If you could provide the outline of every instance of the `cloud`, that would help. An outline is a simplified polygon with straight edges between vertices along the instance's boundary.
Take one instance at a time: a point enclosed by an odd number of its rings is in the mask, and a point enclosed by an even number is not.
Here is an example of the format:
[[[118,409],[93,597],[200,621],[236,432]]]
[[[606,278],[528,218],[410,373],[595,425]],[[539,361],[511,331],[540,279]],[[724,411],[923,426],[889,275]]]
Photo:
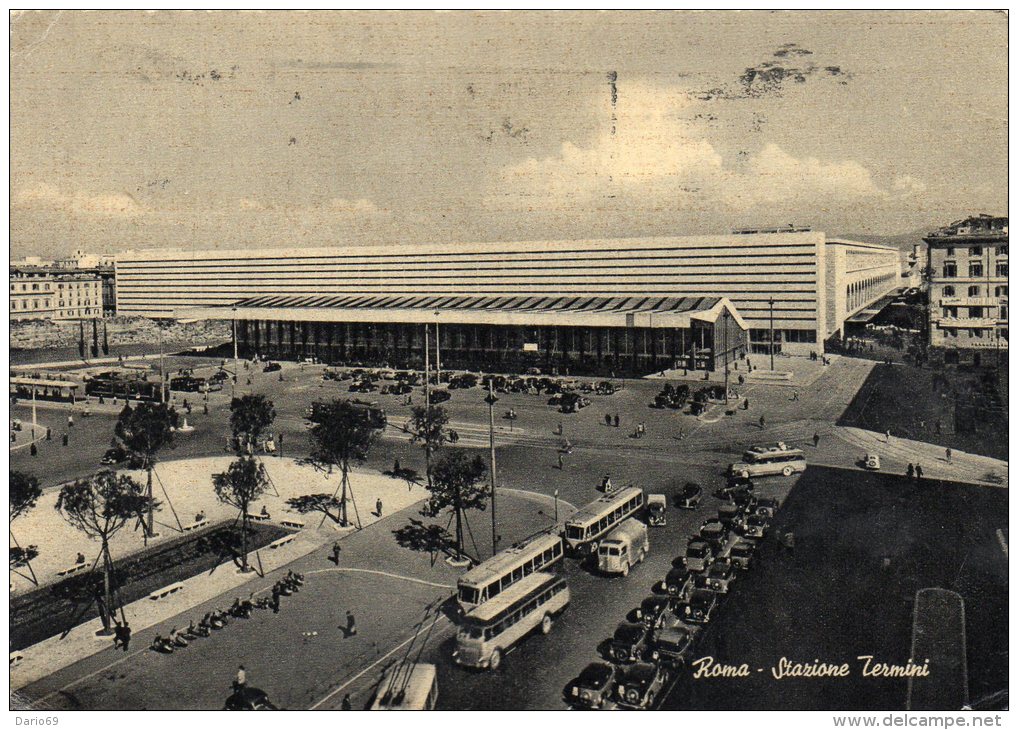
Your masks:
[[[613,134],[609,124],[589,146],[579,146],[566,140],[554,154],[540,158],[531,157],[501,168],[486,199],[490,205],[503,208],[560,212],[598,211],[610,206],[619,211],[704,212],[730,220],[762,219],[775,215],[813,216],[819,211],[858,209],[859,204],[893,205],[894,201],[922,192],[922,182],[910,176],[900,176],[882,184],[866,166],[855,160],[797,156],[771,141],[754,151],[732,153],[726,158],[710,140],[704,116],[695,114],[699,103],[682,90],[632,86],[619,92],[623,99]]]
[[[109,217],[133,217],[143,213],[144,209],[132,195],[114,192],[93,194],[82,191],[68,193],[53,185],[46,183],[37,183],[15,192],[12,198],[12,206],[30,209],[48,209],[58,212],[64,212],[82,216]]]

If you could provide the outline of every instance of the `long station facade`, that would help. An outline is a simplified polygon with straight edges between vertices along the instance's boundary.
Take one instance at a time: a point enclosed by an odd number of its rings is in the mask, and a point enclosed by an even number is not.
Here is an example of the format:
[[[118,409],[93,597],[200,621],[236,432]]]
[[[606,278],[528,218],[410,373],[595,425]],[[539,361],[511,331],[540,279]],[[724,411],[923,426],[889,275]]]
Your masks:
[[[450,367],[532,366],[591,373],[642,373],[674,368],[713,370],[753,352],[799,355],[823,351],[823,341],[842,328],[845,319],[898,286],[900,267],[898,251],[886,246],[827,239],[825,234],[799,228],[711,236],[532,242],[355,247],[327,249],[216,251],[139,251],[117,256],[117,312],[159,318],[235,320],[239,346],[248,354],[276,357],[313,355],[326,360],[388,361],[390,365],[418,364],[423,351],[423,324],[435,324],[443,365]]]

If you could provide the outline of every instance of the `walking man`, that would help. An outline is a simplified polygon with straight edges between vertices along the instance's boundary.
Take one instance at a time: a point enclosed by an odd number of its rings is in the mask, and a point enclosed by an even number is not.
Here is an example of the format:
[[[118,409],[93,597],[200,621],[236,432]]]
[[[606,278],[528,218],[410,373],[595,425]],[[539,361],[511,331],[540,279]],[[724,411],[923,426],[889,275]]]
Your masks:
[[[340,557],[341,547],[338,541],[335,541],[332,547],[333,558],[333,562],[338,566]]]
[[[909,463],[907,467],[906,476],[910,478],[914,477],[915,473],[915,468],[913,464]]]
[[[341,704],[341,710],[345,711],[352,710],[352,704],[350,694],[346,693],[343,698]]]
[[[952,463],[952,451],[950,448],[946,448],[945,452],[946,458],[947,463],[950,464]]]
[[[817,448],[819,443],[820,437],[818,433],[819,432],[815,432],[813,436],[813,439],[814,447]]]
[[[239,665],[239,667],[234,685],[234,688],[237,690],[243,689],[246,685],[246,673],[245,669],[243,665]]]
[[[616,413],[614,417],[614,427],[617,428],[620,426],[620,418],[618,413]]]
[[[560,449],[557,454],[558,469],[561,471],[564,468],[563,463],[563,453]]]
[[[917,464],[915,468],[915,474],[917,481],[922,481],[923,471],[921,465]]]
[[[766,423],[764,415],[761,415],[759,421],[759,425],[762,430],[764,428]]]
[[[607,413],[606,412],[604,419],[606,426],[611,427],[612,423],[611,415]]]
[[[349,609],[346,613],[346,626],[344,630],[345,638],[356,635],[357,631],[355,617]]]
[[[791,400],[793,401],[797,401],[799,400],[799,396],[797,391],[793,391],[792,397]]]
[[[376,513],[380,518],[382,515],[383,505],[382,501],[379,497],[376,501]]]
[[[891,437],[891,430],[887,429],[886,433],[885,440],[886,443],[890,443]]]

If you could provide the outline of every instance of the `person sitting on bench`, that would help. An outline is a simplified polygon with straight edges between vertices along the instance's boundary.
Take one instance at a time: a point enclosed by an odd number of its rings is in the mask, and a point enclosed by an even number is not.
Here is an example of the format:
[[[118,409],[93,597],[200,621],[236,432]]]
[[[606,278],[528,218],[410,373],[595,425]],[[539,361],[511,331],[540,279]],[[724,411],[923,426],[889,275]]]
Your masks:
[[[84,554],[78,551],[75,563],[77,565],[83,565],[86,561]]]
[[[206,520],[206,516],[203,510],[198,512],[195,516],[194,523],[200,523]]]
[[[267,519],[271,516],[270,515],[265,505],[263,505],[261,509],[260,516]]]
[[[151,647],[153,650],[165,653],[172,653],[174,649],[173,645],[169,640],[162,637],[161,635],[157,634],[154,638]]]

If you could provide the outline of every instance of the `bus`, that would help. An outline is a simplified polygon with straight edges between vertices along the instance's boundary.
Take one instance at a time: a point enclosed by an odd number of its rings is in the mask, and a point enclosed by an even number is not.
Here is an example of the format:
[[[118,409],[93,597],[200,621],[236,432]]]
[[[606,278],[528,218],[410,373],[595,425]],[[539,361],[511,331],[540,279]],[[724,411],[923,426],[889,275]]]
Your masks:
[[[435,665],[423,663],[401,663],[384,675],[370,710],[434,710],[438,697],[438,688],[437,671]]]
[[[464,618],[457,633],[454,660],[461,665],[477,668],[498,669],[506,653],[519,641],[537,628],[544,634],[550,633],[555,618],[566,609],[570,601],[570,592],[564,579],[556,574],[537,572],[523,578],[498,596],[469,612]]]
[[[635,487],[628,487],[610,495],[603,496],[579,510],[565,524],[565,540],[567,549],[573,554],[583,555],[595,552],[599,540],[621,522],[637,513],[644,505],[644,495],[642,489]]]
[[[457,585],[457,599],[461,608],[467,612],[498,595],[523,578],[533,573],[549,568],[563,558],[563,543],[560,534],[542,532],[497,554],[472,569],[459,578]]]
[[[742,461],[731,464],[729,468],[730,474],[735,477],[747,478],[779,474],[787,476],[805,471],[807,465],[805,455],[801,450],[788,447],[783,441],[773,445],[752,447],[743,454]]]
[[[85,392],[87,396],[156,402],[160,401],[160,382],[150,382],[141,377],[125,377],[113,372],[102,374],[90,379],[85,382]]]
[[[387,418],[384,410],[375,402],[371,402],[355,399],[342,401],[351,406],[363,419],[365,424],[374,429],[384,429],[387,424]],[[328,402],[315,402],[305,410],[305,415],[312,425],[321,421],[325,416],[326,411],[332,404]]]
[[[609,533],[607,537],[600,542],[597,552],[598,560],[598,569],[604,573],[620,573],[623,577],[627,577],[632,567],[636,564],[643,561],[650,549],[647,525],[633,517],[624,521]]]

